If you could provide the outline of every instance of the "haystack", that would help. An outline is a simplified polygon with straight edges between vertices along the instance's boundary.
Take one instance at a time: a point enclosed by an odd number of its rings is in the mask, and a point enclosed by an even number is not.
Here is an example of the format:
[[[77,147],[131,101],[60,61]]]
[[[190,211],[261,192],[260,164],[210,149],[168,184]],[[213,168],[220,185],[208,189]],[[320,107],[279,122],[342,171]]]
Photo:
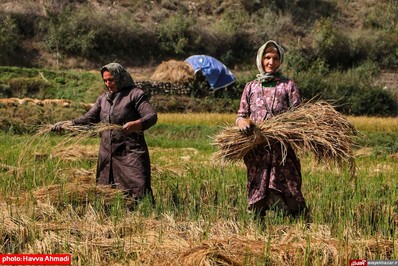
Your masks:
[[[195,79],[195,75],[194,71],[190,65],[184,61],[168,60],[170,61],[165,61],[160,64],[155,70],[151,77],[151,80],[159,82],[182,83],[188,83]]]
[[[295,109],[290,110],[262,123],[257,125],[253,125],[252,133],[247,135],[239,132],[237,126],[228,126],[214,137],[213,145],[218,148],[215,157],[224,161],[237,161],[243,159],[245,155],[260,145],[268,147],[279,142],[286,157],[287,148],[291,147],[297,152],[310,152],[319,160],[327,162],[336,162],[340,167],[344,162],[349,164],[351,176],[355,176],[355,163],[352,148],[354,144],[354,138],[356,131],[352,124],[329,103],[322,101],[304,103]]]

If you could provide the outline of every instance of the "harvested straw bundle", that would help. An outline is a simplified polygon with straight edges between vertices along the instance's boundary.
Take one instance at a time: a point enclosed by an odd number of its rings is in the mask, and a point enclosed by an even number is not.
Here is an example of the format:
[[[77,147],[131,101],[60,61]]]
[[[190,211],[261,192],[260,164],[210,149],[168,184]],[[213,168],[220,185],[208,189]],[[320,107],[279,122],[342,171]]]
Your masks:
[[[351,175],[355,176],[355,164],[352,150],[353,138],[356,134],[356,130],[353,126],[343,115],[336,111],[332,105],[323,101],[304,103],[295,109],[283,113],[258,125],[254,125],[252,133],[248,135],[240,133],[236,126],[228,126],[214,137],[213,145],[220,149],[214,154],[216,158],[227,161],[237,161],[241,159],[249,152],[259,145],[270,146],[279,142],[286,157],[287,147],[291,147],[297,152],[302,152],[306,151],[312,153],[318,160],[322,159],[328,162],[334,161],[341,165],[344,161],[349,164]]]
[[[83,125],[70,125],[66,124],[61,127],[62,129],[70,132],[73,134],[90,136],[94,136],[104,131],[111,130],[121,130],[122,126],[121,125],[111,124],[97,123],[99,124],[89,125],[91,126]],[[45,125],[40,128],[36,134],[38,135],[42,135],[51,131],[53,125]]]
[[[187,63],[183,61],[169,60],[170,61],[165,61],[160,64],[155,70],[151,77],[153,81],[163,82],[180,83],[188,83],[195,79],[194,71],[191,66]]]

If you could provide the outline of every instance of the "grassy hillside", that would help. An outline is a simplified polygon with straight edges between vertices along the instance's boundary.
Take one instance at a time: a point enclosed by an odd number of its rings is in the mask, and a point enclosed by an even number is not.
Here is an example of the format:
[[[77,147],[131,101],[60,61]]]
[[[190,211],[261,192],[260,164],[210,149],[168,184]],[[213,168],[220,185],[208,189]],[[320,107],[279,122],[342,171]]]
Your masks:
[[[191,54],[202,53],[213,55],[231,66],[252,63],[255,50],[268,38],[276,39],[290,50],[297,49],[310,56],[323,57],[332,65],[347,65],[368,59],[379,59],[384,67],[397,67],[396,51],[397,45],[397,27],[398,9],[396,1],[359,0],[355,1],[337,0],[244,0],[180,1],[168,0],[148,1],[126,0],[113,1],[97,0],[52,1],[48,0],[38,1],[29,0],[23,1],[3,0],[0,4],[3,39],[1,41],[9,53],[3,49],[2,56],[10,64],[31,64],[37,66],[97,67],[105,61],[119,60],[128,65],[154,64],[171,57],[182,59]],[[9,40],[7,47],[5,39]]]
[[[265,40],[274,39],[281,43],[287,52],[284,73],[296,81],[305,100],[317,97],[336,102],[342,112],[354,115],[396,115],[398,99],[397,75],[398,63],[398,5],[396,1],[361,0],[354,1],[340,0],[247,0],[177,1],[170,0],[146,1],[129,0],[109,1],[101,0],[49,1],[13,1],[5,0],[0,3],[0,24],[1,28],[0,47],[0,63],[5,66],[40,69],[34,77],[26,76],[26,69],[15,70],[14,74],[20,72],[20,76],[9,77],[8,71],[0,73],[0,97],[58,97],[91,102],[101,87],[91,73],[71,78],[76,73],[66,74],[65,70],[78,69],[88,70],[96,69],[109,62],[119,62],[131,69],[153,69],[164,60],[172,59],[183,60],[192,54],[207,54],[218,58],[236,74],[239,82],[222,97],[238,99],[244,83],[255,76],[256,70],[254,62],[257,49]],[[48,70],[61,76],[54,79],[38,74]],[[32,95],[26,93],[26,88],[39,91]]]

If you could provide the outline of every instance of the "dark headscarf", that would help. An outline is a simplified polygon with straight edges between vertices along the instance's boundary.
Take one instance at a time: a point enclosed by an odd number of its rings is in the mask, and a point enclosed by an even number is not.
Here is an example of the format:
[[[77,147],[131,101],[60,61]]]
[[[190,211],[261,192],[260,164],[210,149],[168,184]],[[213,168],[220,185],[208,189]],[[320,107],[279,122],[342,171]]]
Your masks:
[[[101,72],[101,76],[103,76],[104,71],[109,71],[112,75],[116,82],[116,83],[118,90],[121,90],[128,87],[134,86],[134,82],[132,77],[131,76],[123,66],[117,63],[111,63],[102,67],[100,71]]]

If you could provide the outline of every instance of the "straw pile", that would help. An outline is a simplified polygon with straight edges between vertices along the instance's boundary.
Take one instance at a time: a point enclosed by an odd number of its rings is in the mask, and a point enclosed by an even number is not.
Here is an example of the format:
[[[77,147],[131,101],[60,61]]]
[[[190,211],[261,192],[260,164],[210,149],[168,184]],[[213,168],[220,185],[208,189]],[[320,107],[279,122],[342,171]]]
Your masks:
[[[160,82],[181,83],[188,83],[195,79],[194,71],[191,66],[187,63],[183,61],[169,60],[170,61],[165,61],[160,64],[155,70],[151,77],[151,80]]]
[[[120,189],[114,188],[109,185],[102,185],[96,184],[95,179],[92,173],[86,175],[76,176],[74,178],[63,184],[52,184],[45,186],[39,187],[36,189],[21,194],[16,198],[11,197],[8,199],[12,202],[18,202],[18,204],[28,204],[33,202],[39,204],[49,204],[54,207],[64,207],[70,204],[77,206],[84,206],[100,200],[104,206],[109,206],[113,204],[116,199],[123,199],[127,205],[134,203],[134,199],[127,196],[125,192]]]
[[[90,265],[197,265],[259,265],[260,261],[264,265],[302,265],[304,261],[311,265],[344,265],[348,258],[393,259],[398,250],[395,241],[382,236],[371,236],[360,240],[356,231],[347,234],[346,240],[334,238],[328,225],[318,224],[306,230],[298,223],[294,225],[271,225],[264,234],[249,230],[241,230],[247,226],[250,230],[250,224],[244,226],[238,222],[220,220],[209,225],[207,221],[180,221],[169,215],[149,217],[134,213],[128,213],[123,219],[105,216],[90,205],[84,211],[77,213],[71,207],[59,210],[44,204],[33,205],[35,215],[11,212],[11,207],[17,207],[0,203],[0,220],[5,221],[4,226],[0,228],[0,237],[6,241],[0,251],[5,252],[7,245],[24,253],[52,253],[56,247],[61,251],[66,250],[73,254],[75,265],[82,261]],[[43,214],[43,208],[47,209],[49,212]],[[203,233],[209,233],[204,240]]]
[[[62,158],[63,161],[77,161],[82,159],[86,160],[97,161],[98,149],[96,145],[82,145],[76,144],[74,145],[65,147],[61,146],[57,148],[53,151],[52,152],[50,156],[54,157]]]
[[[354,136],[356,135],[356,131],[352,124],[330,104],[324,101],[310,102],[305,103],[293,110],[290,110],[260,124],[252,126],[252,133],[247,135],[239,132],[236,126],[228,126],[214,137],[213,145],[217,147],[218,151],[214,154],[216,158],[226,161],[237,161],[243,159],[247,153],[251,151],[259,145],[267,146],[269,147],[280,142],[285,159],[288,147],[292,147],[295,152],[310,152],[319,160],[323,160],[326,162],[336,162],[340,166],[345,162],[349,164],[351,176],[355,176],[355,163],[352,149]]]
[[[105,205],[111,204],[117,198],[124,198],[128,201],[132,200],[125,196],[121,190],[115,189],[108,186],[102,185],[98,185],[94,183],[81,183],[71,182],[63,185],[59,184],[55,184],[39,188],[31,193],[31,195],[25,195],[26,200],[31,200],[32,196],[34,200],[42,202],[49,202],[55,206],[65,205],[68,203],[72,202],[78,205],[82,205],[86,204],[91,201],[95,201],[97,199],[101,199]]]

